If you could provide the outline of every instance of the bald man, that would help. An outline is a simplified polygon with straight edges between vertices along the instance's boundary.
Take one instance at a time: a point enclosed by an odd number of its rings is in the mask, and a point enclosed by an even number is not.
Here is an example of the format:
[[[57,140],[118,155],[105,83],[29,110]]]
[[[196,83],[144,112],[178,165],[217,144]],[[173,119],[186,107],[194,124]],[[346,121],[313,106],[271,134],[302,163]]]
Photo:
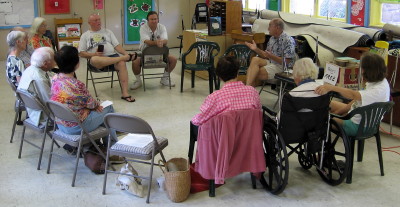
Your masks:
[[[126,64],[127,61],[131,61],[135,59],[137,55],[132,55],[128,54],[118,41],[112,31],[107,29],[103,29],[101,25],[101,20],[100,16],[96,14],[91,14],[88,19],[88,23],[90,27],[88,31],[81,35],[78,51],[80,56],[88,59],[90,66],[95,68],[100,69],[109,65],[114,65],[115,69],[120,72],[118,73],[121,83],[122,91],[122,95],[121,99],[123,99],[129,102],[133,102],[136,100],[128,94],[128,74]],[[101,44],[104,50],[98,49]],[[119,57],[118,53],[123,55]]]
[[[245,43],[249,48],[257,53],[259,57],[252,58],[250,65],[247,71],[247,77],[246,84],[248,85],[255,86],[256,80],[264,80],[273,79],[276,73],[283,72],[283,68],[282,64],[284,59],[288,67],[292,67],[294,63],[295,59],[295,43],[293,38],[284,32],[284,23],[280,18],[275,18],[270,21],[268,29],[269,33],[271,37],[268,43],[265,51],[259,49],[254,41],[251,43]]]

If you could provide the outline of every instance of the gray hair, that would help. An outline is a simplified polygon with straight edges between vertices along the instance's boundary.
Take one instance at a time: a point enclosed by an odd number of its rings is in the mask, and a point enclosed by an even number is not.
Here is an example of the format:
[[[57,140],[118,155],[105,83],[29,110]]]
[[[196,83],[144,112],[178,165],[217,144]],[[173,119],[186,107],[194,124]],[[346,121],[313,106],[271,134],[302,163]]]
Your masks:
[[[271,21],[274,25],[278,27],[282,30],[284,30],[284,23],[282,19],[278,18],[273,18]]]
[[[43,67],[44,66],[44,62],[50,60],[54,58],[54,52],[52,48],[48,47],[41,47],[37,49],[36,49],[31,56],[31,65],[35,66],[39,68]]]
[[[26,38],[26,34],[24,32],[18,31],[11,31],[7,36],[7,43],[10,48],[15,48],[16,46],[16,44],[18,40],[22,40]]]
[[[317,79],[318,77],[318,68],[314,63],[311,58],[303,58],[296,61],[293,67],[293,76],[296,77],[300,78],[300,80],[311,79]]]
[[[33,20],[30,31],[32,35],[37,34],[38,32],[38,30],[41,24],[47,20],[41,17],[37,17]]]

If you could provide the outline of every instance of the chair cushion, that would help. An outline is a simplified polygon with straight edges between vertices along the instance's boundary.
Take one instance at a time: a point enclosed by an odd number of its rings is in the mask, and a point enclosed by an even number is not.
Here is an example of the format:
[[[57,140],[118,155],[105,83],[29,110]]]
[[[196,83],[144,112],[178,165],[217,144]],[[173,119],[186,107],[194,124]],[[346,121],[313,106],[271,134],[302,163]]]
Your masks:
[[[53,135],[53,136],[55,139],[59,139],[68,140],[74,142],[78,142],[81,136],[82,135],[75,135],[67,134],[63,132],[60,130],[56,130]],[[108,130],[104,127],[100,127],[89,133],[89,137],[90,136],[94,138],[100,138],[108,135]],[[85,135],[84,134],[83,139],[85,139],[88,137]]]
[[[152,141],[144,147],[140,148],[140,147],[129,146],[127,145],[121,144],[118,142],[111,147],[111,150],[119,151],[128,153],[141,154],[147,155],[151,154],[151,153],[153,149],[153,145],[154,141]],[[163,137],[158,137],[156,138],[158,143],[161,148],[167,144],[168,143],[168,139]]]

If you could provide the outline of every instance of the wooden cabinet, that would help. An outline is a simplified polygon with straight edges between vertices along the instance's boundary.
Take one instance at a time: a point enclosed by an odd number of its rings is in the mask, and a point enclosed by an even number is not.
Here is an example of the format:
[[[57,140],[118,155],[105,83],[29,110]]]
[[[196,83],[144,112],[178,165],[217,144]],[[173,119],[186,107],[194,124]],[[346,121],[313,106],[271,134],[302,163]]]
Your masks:
[[[222,29],[226,34],[230,34],[233,30],[241,30],[242,28],[242,2],[240,1],[213,1],[211,6],[210,7],[210,17],[221,17],[221,23]]]
[[[61,46],[66,45],[70,45],[76,47],[78,47],[80,39],[82,32],[81,26],[83,21],[82,22],[82,18],[60,19],[56,19],[55,17],[54,21],[55,27],[55,32],[56,46],[59,50]]]

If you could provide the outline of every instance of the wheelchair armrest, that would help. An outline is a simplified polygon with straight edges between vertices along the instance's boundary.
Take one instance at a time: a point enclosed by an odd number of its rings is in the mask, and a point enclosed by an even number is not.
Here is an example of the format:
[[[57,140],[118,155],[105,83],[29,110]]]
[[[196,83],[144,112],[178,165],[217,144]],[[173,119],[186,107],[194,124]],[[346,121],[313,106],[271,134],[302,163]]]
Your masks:
[[[263,111],[263,112],[267,112],[270,116],[277,116],[277,112],[274,111],[270,109],[263,105],[262,107]]]
[[[336,118],[344,120],[347,120],[354,116],[353,114],[348,114],[344,116],[343,116],[336,114],[332,114],[331,112],[330,116],[333,118]]]

